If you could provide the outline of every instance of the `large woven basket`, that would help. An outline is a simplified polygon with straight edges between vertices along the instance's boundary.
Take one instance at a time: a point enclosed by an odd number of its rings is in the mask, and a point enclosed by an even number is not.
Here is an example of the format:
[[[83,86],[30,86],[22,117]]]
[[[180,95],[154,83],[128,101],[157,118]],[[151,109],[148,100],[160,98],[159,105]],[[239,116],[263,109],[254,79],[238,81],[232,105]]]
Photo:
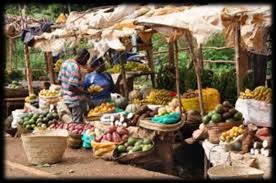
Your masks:
[[[17,135],[25,134],[33,132],[31,131],[33,130],[30,130],[26,128],[25,128],[21,125],[17,123]]]
[[[168,132],[172,131],[176,131],[180,129],[184,124],[184,122],[182,120],[174,124],[162,124],[156,123],[151,121],[151,119],[147,118],[143,119],[140,119],[139,122],[139,126],[144,128],[152,130]]]
[[[44,163],[53,164],[59,162],[60,162],[67,146],[67,142],[66,142],[68,135],[68,134],[67,130],[57,129],[59,130],[47,130],[36,133],[26,134],[22,134],[22,139],[24,150],[27,156],[29,163],[34,164],[46,164]]]
[[[209,169],[208,169],[207,173],[210,179],[221,180],[225,180],[230,179],[234,180],[241,179],[262,179],[263,177],[264,172],[258,169],[250,167],[244,166],[237,166],[221,165],[217,165],[219,166],[215,166]]]
[[[235,122],[233,123],[220,123],[213,125],[207,125],[208,133],[208,139],[211,143],[218,144],[219,144],[220,140],[219,137],[221,136],[222,132],[226,131],[230,129],[235,126],[238,126],[242,124],[242,122]]]

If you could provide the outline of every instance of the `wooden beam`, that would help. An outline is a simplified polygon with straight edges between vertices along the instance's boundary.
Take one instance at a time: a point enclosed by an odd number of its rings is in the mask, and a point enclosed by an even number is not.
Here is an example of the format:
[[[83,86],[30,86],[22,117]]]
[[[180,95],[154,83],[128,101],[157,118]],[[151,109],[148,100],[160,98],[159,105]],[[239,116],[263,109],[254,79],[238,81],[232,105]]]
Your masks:
[[[51,84],[55,84],[55,74],[53,68],[53,61],[52,52],[47,52],[46,55],[47,53],[47,58],[48,70],[50,82]]]
[[[182,118],[182,106],[181,101],[180,86],[180,80],[179,65],[178,52],[178,48],[177,41],[174,42],[175,52],[175,63],[176,79],[176,87],[177,95],[179,102],[180,105],[179,109],[181,120]]]
[[[123,84],[124,92],[124,96],[128,101],[128,90],[126,77],[126,73],[122,57],[120,56],[119,60],[120,59],[121,72]]]
[[[28,87],[29,95],[34,93],[32,86],[32,72],[30,60],[29,48],[28,47],[25,43],[24,46],[24,58],[26,70],[27,83]]]
[[[8,56],[9,62],[8,73],[11,74],[12,72],[12,58],[13,44],[13,40],[12,39],[8,39],[8,43],[9,47]]]
[[[150,44],[151,46],[151,48],[147,50],[148,60],[149,60],[148,64],[150,69],[151,69],[152,74],[151,75],[151,79],[153,88],[155,88],[155,70],[153,60],[153,52],[152,43]]]
[[[200,61],[198,61],[194,51],[194,47],[193,46],[191,33],[187,32],[186,33],[185,35],[188,45],[192,58],[193,63],[195,70],[197,81],[197,85],[199,93],[199,100],[201,117],[202,116],[204,115],[204,111],[203,100],[201,84],[200,69],[200,67],[198,63]]]
[[[239,17],[235,17],[235,25],[234,29],[235,35],[234,33],[235,38],[234,36],[235,42],[235,57],[236,65],[235,63],[236,67],[236,75],[237,91],[237,97],[239,97],[240,93],[241,84],[240,67],[240,52],[241,50],[240,45],[241,37],[240,28],[240,24]]]
[[[205,60],[202,62],[216,63],[225,63],[234,64],[237,62],[230,60]]]
[[[174,43],[172,42],[170,43],[168,43],[168,58],[169,64],[174,66],[175,65],[174,61]],[[176,43],[175,43],[176,46],[178,44]]]

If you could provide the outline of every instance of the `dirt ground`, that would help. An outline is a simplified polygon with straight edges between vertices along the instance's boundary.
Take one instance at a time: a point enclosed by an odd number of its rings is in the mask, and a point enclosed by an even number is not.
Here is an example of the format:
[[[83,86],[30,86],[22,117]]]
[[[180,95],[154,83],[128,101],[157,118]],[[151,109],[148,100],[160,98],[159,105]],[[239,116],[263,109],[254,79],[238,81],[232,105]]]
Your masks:
[[[59,163],[52,165],[49,167],[44,167],[34,166],[28,163],[27,158],[24,152],[22,144],[20,138],[5,137],[5,169],[4,174],[6,179],[23,178],[47,178],[47,174],[55,176],[60,179],[73,178],[135,178],[150,179],[154,178],[159,179],[177,179],[180,177],[177,177],[143,169],[134,166],[118,164],[117,162],[107,161],[100,159],[94,159],[90,150],[81,149],[75,150],[67,148],[63,157],[63,161]],[[40,173],[34,173],[36,169],[41,172],[45,172],[46,175],[40,175]],[[26,169],[23,167],[32,168],[30,169]]]

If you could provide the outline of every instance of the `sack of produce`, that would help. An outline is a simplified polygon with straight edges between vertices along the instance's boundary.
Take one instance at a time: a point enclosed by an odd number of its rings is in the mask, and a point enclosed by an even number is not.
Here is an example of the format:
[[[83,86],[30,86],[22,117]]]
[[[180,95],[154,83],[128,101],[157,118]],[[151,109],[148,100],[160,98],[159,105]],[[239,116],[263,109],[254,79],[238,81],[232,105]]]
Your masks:
[[[220,95],[219,91],[213,88],[207,88],[202,90],[203,92],[204,111],[207,112],[214,110],[217,105],[220,104]]]
[[[243,99],[239,98],[236,102],[236,106],[235,104],[236,109],[240,111],[243,115],[244,119],[244,124],[248,124],[251,123],[257,125],[257,126],[272,127],[272,104],[268,103],[264,101],[260,101],[253,99]]]
[[[156,116],[152,118],[152,121],[157,123],[166,124],[172,124],[176,123],[180,121],[180,113],[178,112],[174,112],[172,113],[171,113],[159,116]]]

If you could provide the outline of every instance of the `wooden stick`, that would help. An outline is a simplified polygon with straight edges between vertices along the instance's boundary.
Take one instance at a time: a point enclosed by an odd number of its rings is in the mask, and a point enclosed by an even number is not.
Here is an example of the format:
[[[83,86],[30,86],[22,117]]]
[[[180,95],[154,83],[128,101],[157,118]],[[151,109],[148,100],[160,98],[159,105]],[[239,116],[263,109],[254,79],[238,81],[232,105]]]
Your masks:
[[[182,108],[181,101],[180,86],[180,81],[179,66],[178,52],[178,48],[177,41],[174,42],[175,52],[175,63],[176,79],[176,87],[177,95],[179,102],[180,107],[179,108],[180,116],[182,119]]]
[[[202,48],[202,44],[199,44],[198,51],[197,49],[198,53],[198,58],[200,69],[201,72],[203,69],[203,59]]]
[[[191,55],[192,55],[192,59],[195,70],[196,75],[197,79],[197,85],[199,92],[199,99],[201,115],[202,117],[204,114],[203,98],[202,95],[201,80],[199,67],[197,65],[197,60],[195,55],[193,46],[192,41],[192,37],[190,33],[186,32],[185,36],[186,36],[187,41]]]
[[[12,73],[12,52],[13,44],[12,46],[13,40],[12,39],[8,39],[9,49],[9,53],[8,51],[9,55],[8,53],[9,57],[9,63],[8,72],[9,74]]]
[[[236,69],[236,74],[237,90],[237,97],[239,97],[240,93],[241,82],[240,79],[241,81],[240,74],[240,44],[241,39],[240,28],[240,24],[239,17],[235,17],[235,25],[234,29],[235,33],[234,36],[235,34],[235,53]]]
[[[172,43],[168,43],[168,54],[169,52],[168,57],[169,64],[174,66],[175,65],[174,60],[174,44]],[[177,44],[176,42],[175,44]]]
[[[236,62],[235,61],[227,60],[204,60],[204,62],[215,63],[224,63],[235,64]]]
[[[147,51],[148,58],[149,60],[148,64],[150,69],[151,69],[152,74],[151,75],[151,79],[153,88],[155,88],[155,73],[154,75],[155,70],[153,60],[153,51],[152,44],[150,44],[151,46],[152,47],[148,50]]]
[[[28,47],[25,43],[24,45],[24,58],[26,69],[26,74],[28,87],[29,95],[33,94],[34,92],[32,86],[32,72],[30,60],[29,48]]]
[[[53,61],[52,52],[47,52],[46,55],[47,53],[47,58],[48,68],[50,83],[53,84],[55,84],[55,76],[53,68]]]
[[[124,90],[124,96],[128,101],[128,90],[126,78],[126,73],[122,57],[120,57],[120,61],[121,71],[122,78]]]

